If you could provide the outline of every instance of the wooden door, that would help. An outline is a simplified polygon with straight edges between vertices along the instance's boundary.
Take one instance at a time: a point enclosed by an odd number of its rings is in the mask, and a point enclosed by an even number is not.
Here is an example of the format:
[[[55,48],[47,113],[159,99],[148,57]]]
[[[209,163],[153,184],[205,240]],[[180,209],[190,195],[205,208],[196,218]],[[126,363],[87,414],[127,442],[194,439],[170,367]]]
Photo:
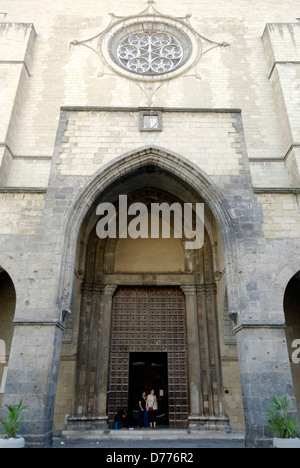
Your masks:
[[[180,288],[166,287],[157,288],[153,287],[122,287],[116,293],[113,300],[112,323],[112,332],[110,346],[109,382],[108,395],[108,413],[110,426],[112,425],[116,412],[123,407],[128,408],[129,400],[128,396],[129,388],[130,353],[167,353],[168,383],[168,417],[170,427],[187,427],[189,410],[188,373],[186,327],[185,298]]]

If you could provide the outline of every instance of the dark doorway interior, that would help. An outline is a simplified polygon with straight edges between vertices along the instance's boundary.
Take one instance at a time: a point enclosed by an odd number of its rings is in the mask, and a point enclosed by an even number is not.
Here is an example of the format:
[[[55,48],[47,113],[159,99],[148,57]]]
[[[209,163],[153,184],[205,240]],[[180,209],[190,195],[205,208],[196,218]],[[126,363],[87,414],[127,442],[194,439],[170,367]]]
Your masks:
[[[143,391],[148,395],[153,387],[158,401],[158,407],[157,424],[165,426],[169,424],[168,415],[168,366],[167,353],[140,353],[132,352],[130,356],[129,389],[129,397],[128,401],[129,411],[129,423],[132,425],[137,425],[138,421],[138,402]]]

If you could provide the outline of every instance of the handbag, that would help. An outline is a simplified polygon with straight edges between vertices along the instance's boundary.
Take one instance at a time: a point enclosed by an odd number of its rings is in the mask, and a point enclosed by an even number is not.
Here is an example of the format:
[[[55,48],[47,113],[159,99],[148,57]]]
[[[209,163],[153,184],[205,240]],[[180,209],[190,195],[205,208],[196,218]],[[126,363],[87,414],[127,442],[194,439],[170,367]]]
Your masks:
[[[153,407],[149,407],[148,412],[152,412],[153,411]]]

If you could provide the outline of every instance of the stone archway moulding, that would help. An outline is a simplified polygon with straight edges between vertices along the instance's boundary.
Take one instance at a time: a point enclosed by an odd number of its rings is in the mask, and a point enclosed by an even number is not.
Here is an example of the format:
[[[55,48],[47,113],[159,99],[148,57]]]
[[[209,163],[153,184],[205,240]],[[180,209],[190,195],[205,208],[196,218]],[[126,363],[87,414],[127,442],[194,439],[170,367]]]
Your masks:
[[[293,259],[289,259],[289,261],[284,264],[279,270],[277,274],[275,275],[274,282],[283,301],[284,296],[287,286],[290,281],[294,276],[300,269],[300,263],[299,256],[295,256]]]
[[[12,283],[13,284],[16,296],[16,300],[17,302],[18,293],[17,289],[18,283],[16,280],[17,273],[18,269],[18,265],[11,256],[6,255],[2,257],[0,257],[0,275],[3,271],[4,272],[8,274]],[[15,307],[15,311],[16,309],[18,307]]]
[[[14,275],[14,269],[15,263],[13,258],[6,255],[2,257],[0,257],[0,273],[3,272],[4,272],[8,273],[14,283],[13,279]]]
[[[226,272],[227,276],[228,289],[235,292],[230,303],[230,313],[239,313],[239,305],[236,271],[239,267],[239,254],[235,236],[234,224],[230,214],[230,205],[220,190],[198,166],[180,155],[160,147],[148,146],[125,154],[102,167],[93,177],[83,190],[70,208],[64,227],[63,243],[61,253],[64,260],[59,278],[57,301],[61,310],[70,309],[73,285],[73,275],[76,255],[77,241],[80,229],[89,209],[97,200],[102,192],[119,179],[147,165],[153,165],[177,178],[197,193],[207,204],[215,217],[221,232],[223,243],[225,262],[228,267]]]

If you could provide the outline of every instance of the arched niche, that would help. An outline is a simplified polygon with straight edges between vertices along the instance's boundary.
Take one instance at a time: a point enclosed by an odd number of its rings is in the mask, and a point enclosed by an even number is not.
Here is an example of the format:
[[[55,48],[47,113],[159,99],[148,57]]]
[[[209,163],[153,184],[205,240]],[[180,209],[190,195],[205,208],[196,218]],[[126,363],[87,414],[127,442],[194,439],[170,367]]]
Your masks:
[[[16,293],[14,285],[11,278],[7,272],[0,267],[0,404],[1,406],[2,396],[4,391],[6,372],[10,353],[13,334],[13,321],[15,312],[16,300]]]
[[[293,379],[295,396],[297,402],[298,412],[300,415],[300,270],[289,281],[285,291],[284,300],[284,309],[286,324],[286,335],[289,354],[290,358],[292,375]]]
[[[241,281],[237,281],[237,273],[240,268],[240,259],[236,241],[236,232],[231,213],[230,203],[212,180],[197,166],[177,153],[159,147],[149,146],[129,152],[117,158],[99,170],[74,201],[65,220],[64,233],[65,241],[62,245],[62,254],[65,260],[61,268],[57,291],[57,300],[60,304],[61,308],[70,307],[76,286],[76,278],[73,271],[84,272],[85,251],[90,233],[96,222],[95,209],[98,203],[104,201],[113,201],[116,197],[121,183],[122,193],[126,193],[125,183],[135,175],[140,175],[144,187],[143,174],[155,176],[160,188],[164,187],[165,178],[177,184],[177,193],[184,194],[185,201],[204,201],[211,218],[209,222],[205,224],[212,226],[211,233],[215,231],[214,227],[217,226],[218,232],[218,249],[224,253],[224,261],[226,268],[226,278],[228,291],[229,311],[231,315],[240,312],[243,301],[243,293],[244,289]],[[215,271],[222,271],[221,266],[217,264],[216,247],[216,239],[212,239],[212,244],[214,253]],[[160,183],[160,173],[162,178]]]

